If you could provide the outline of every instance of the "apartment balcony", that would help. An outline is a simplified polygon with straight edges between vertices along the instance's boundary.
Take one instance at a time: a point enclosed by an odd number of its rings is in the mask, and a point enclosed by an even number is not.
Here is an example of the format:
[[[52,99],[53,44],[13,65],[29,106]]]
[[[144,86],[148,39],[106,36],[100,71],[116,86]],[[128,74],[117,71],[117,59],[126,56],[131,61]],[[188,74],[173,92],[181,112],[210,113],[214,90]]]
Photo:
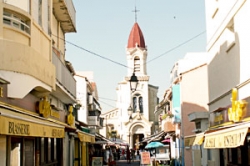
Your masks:
[[[0,54],[1,58],[0,73],[1,77],[9,82],[8,89],[8,97],[15,98],[22,98],[28,94],[32,90],[36,90],[41,93],[45,93],[49,92],[53,89],[55,89],[55,69],[54,65],[45,58],[38,52],[31,47],[23,44],[16,41],[0,39]],[[8,33],[14,37],[15,33]],[[12,31],[7,31],[10,32]]]
[[[101,111],[97,109],[93,110],[89,110],[88,112],[90,117],[91,116],[100,116],[101,115]]]
[[[73,2],[72,0],[53,0],[53,11],[56,17],[61,24],[61,26],[63,30],[65,33],[70,32],[76,32],[76,13]]]
[[[101,111],[99,110],[92,110],[87,112],[89,113],[87,120],[88,120],[88,125],[90,126],[94,126],[98,128],[102,128],[103,126],[103,118],[100,117]]]
[[[100,118],[97,116],[88,116],[87,121],[88,121],[88,125],[90,126],[94,126],[99,128],[102,127]]]
[[[73,76],[68,69],[56,54],[53,50],[52,58],[52,62],[54,65],[56,69],[56,75],[57,83],[57,87],[60,87],[52,94],[54,95],[60,99],[62,100],[62,102],[70,104],[70,103],[75,102],[76,102],[76,81]]]

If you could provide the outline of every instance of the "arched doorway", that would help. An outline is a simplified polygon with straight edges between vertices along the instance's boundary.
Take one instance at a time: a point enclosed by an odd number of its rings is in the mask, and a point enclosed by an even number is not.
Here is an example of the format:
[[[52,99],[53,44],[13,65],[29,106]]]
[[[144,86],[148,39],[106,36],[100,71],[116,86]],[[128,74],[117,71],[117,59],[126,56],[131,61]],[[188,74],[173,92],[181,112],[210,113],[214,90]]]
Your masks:
[[[134,147],[132,147],[136,150],[142,149],[142,143],[141,143],[144,137],[144,134],[134,134],[133,137],[134,143],[133,141],[134,145],[133,143]]]
[[[133,145],[131,147],[136,150],[142,149],[141,148],[142,143],[141,145],[141,143],[144,137],[144,127],[140,124],[135,125],[132,129],[132,133],[131,144],[129,145]]]

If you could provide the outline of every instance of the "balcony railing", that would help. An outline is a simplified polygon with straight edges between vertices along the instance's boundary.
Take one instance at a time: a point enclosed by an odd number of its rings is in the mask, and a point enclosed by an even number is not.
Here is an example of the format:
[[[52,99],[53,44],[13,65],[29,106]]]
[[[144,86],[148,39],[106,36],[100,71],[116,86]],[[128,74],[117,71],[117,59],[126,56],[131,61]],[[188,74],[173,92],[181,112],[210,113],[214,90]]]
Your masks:
[[[74,7],[73,2],[72,0],[53,0],[53,6],[55,15],[58,20],[61,24],[62,28],[65,33],[68,32],[76,32],[76,12]]]
[[[75,97],[76,95],[76,81],[72,75],[67,68],[53,51],[52,58],[52,63],[55,65],[56,69],[56,78],[59,83],[72,95]]]
[[[92,116],[99,116],[101,113],[101,111],[96,109],[97,110],[89,110],[88,112],[89,114],[87,115]]]
[[[101,127],[100,120],[101,119],[97,116],[88,116],[87,121],[88,119],[88,125],[90,126],[94,126]]]

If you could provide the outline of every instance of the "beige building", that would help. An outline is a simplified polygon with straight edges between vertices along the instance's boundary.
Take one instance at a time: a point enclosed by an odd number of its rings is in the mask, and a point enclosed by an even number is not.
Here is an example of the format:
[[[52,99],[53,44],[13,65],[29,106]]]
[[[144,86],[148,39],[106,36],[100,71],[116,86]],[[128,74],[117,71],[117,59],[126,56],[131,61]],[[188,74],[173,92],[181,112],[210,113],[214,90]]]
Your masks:
[[[126,50],[126,56],[128,67],[127,74],[124,78],[124,80],[119,83],[116,89],[117,95],[117,108],[108,112],[101,114],[104,118],[104,125],[107,129],[110,128],[110,131],[103,131],[104,135],[108,134],[113,131],[117,132],[116,137],[129,143],[131,148],[139,148],[139,143],[142,139],[147,137],[154,133],[158,132],[158,128],[154,125],[157,119],[154,114],[155,107],[157,104],[157,97],[158,87],[149,84],[149,77],[147,74],[147,49],[144,38],[143,34],[137,22],[133,26],[128,40],[128,44]],[[130,84],[129,80],[134,73],[138,80],[138,84],[136,90],[131,90]]]
[[[71,63],[65,60],[65,33],[76,32],[75,17],[75,10],[72,0],[0,0],[0,19],[2,20],[0,24],[0,58],[1,60],[0,71],[0,157],[1,165],[36,165],[60,165],[71,166],[75,161],[74,151],[75,149],[74,138],[79,140],[80,133],[88,139],[82,140],[79,146],[83,146],[88,142],[94,141],[94,137],[77,130],[73,113],[76,102],[76,82],[73,76],[75,73]],[[85,159],[83,165],[87,164]],[[86,156],[86,152],[81,154]]]

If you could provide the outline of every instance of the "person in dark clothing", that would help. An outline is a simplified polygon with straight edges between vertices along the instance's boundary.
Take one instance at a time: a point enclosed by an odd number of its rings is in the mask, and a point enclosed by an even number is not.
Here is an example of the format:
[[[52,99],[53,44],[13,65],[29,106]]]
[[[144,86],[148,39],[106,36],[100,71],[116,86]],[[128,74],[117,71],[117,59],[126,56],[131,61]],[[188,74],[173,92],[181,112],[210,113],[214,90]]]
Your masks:
[[[137,155],[140,161],[140,152],[138,148],[137,153]]]
[[[127,163],[131,163],[131,159],[129,146],[127,146],[126,153]]]
[[[117,148],[117,160],[120,160],[120,150],[121,149]]]

